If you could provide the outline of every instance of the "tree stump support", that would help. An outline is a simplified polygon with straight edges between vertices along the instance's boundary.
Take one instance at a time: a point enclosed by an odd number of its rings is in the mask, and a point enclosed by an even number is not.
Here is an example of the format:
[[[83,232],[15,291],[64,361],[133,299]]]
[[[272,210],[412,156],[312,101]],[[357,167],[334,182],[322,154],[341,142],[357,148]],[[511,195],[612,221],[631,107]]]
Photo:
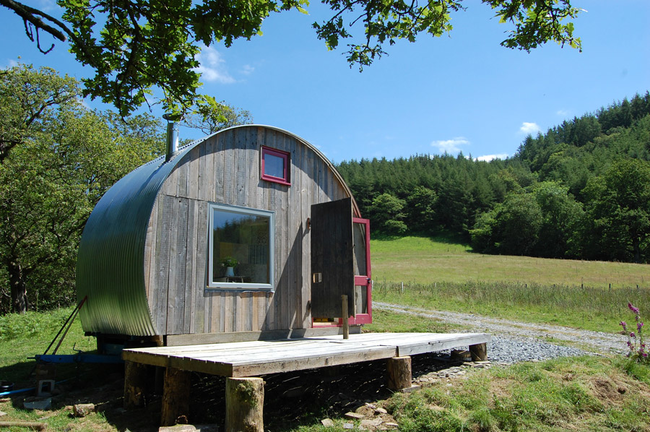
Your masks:
[[[188,419],[190,404],[190,400],[191,374],[186,371],[168,367],[165,372],[161,414],[161,426],[172,426],[179,423],[187,423]]]
[[[225,428],[226,432],[264,432],[263,419],[264,391],[264,382],[262,378],[226,378],[226,417]]]
[[[125,409],[144,407],[146,402],[145,397],[147,393],[149,384],[148,375],[149,377],[149,366],[144,364],[127,361],[125,363],[125,371],[124,392],[123,405]]]
[[[400,356],[389,359],[387,364],[388,374],[388,387],[392,390],[397,391],[410,388],[412,383],[412,375],[411,356]]]
[[[469,346],[469,350],[473,361],[487,361],[487,346],[486,342],[481,344],[473,345]]]

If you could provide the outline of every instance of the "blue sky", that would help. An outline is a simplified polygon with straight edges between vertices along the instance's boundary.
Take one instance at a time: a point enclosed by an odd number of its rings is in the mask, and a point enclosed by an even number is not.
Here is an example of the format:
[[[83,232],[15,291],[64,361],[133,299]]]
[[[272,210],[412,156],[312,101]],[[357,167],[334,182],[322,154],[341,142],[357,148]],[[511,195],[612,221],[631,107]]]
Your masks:
[[[316,146],[335,162],[353,159],[383,157],[390,159],[418,154],[456,154],[460,151],[475,158],[511,157],[527,135],[545,131],[561,122],[650,90],[650,0],[574,0],[574,6],[586,9],[575,21],[575,34],[582,38],[583,52],[550,43],[528,53],[499,46],[509,27],[498,22],[490,8],[475,0],[467,2],[467,11],[452,14],[453,32],[438,39],[422,34],[416,43],[401,42],[387,48],[388,54],[360,73],[356,67],[349,67],[341,49],[331,52],[317,39],[311,23],[325,19],[327,11],[319,2],[309,7],[309,16],[294,11],[273,15],[264,22],[263,35],[248,41],[237,41],[229,48],[218,45],[205,49],[201,56],[204,86],[202,92],[250,112],[255,122],[280,127],[300,136]],[[12,40],[0,47],[0,67],[7,67],[18,61],[39,66],[46,65],[78,78],[89,76],[91,72],[77,65],[64,43],[58,43],[51,54],[43,55],[25,37],[21,20],[3,8],[0,23]],[[199,138],[198,131],[182,128],[181,137]],[[50,8],[48,0],[25,2],[38,8]],[[103,108],[96,102],[88,102],[90,106]]]

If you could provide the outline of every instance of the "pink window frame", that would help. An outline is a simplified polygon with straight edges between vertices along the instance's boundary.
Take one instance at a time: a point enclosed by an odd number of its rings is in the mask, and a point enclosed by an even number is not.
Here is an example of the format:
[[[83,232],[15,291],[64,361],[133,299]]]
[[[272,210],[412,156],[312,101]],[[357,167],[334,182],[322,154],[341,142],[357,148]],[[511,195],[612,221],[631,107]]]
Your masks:
[[[261,179],[267,181],[277,183],[284,185],[289,186],[291,185],[290,178],[290,153],[283,151],[271,148],[271,147],[262,146],[261,161]],[[265,158],[266,154],[281,158],[282,158],[284,162],[284,166],[283,177],[278,177],[266,174],[265,171]]]

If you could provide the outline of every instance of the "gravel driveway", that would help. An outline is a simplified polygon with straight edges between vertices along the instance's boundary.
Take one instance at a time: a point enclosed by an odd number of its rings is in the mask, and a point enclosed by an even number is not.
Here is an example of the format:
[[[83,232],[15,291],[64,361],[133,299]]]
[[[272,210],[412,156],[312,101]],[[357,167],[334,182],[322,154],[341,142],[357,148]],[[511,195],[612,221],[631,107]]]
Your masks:
[[[409,315],[415,315],[464,326],[468,332],[484,332],[492,335],[492,341],[488,346],[488,356],[491,361],[511,363],[519,361],[534,360],[543,360],[563,356],[583,355],[588,353],[597,354],[623,353],[626,346],[627,339],[624,335],[590,331],[566,327],[543,324],[535,324],[454,312],[438,311],[414,307],[377,302],[373,302],[373,308]],[[548,338],[566,342],[567,346],[543,342]]]

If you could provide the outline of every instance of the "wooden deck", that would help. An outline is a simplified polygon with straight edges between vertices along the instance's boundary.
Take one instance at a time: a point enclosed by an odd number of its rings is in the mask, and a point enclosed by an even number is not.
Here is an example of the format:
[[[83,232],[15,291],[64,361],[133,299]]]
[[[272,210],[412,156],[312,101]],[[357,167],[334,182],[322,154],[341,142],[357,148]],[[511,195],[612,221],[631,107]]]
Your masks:
[[[448,334],[426,333],[367,333],[350,335],[349,339],[344,339],[340,336],[317,337],[268,341],[240,342],[218,344],[128,349],[123,351],[123,359],[129,362],[230,377],[251,377],[274,373],[278,373],[354,363],[435,352],[453,348],[473,346],[489,342],[491,338],[490,334],[476,333],[460,333]]]

